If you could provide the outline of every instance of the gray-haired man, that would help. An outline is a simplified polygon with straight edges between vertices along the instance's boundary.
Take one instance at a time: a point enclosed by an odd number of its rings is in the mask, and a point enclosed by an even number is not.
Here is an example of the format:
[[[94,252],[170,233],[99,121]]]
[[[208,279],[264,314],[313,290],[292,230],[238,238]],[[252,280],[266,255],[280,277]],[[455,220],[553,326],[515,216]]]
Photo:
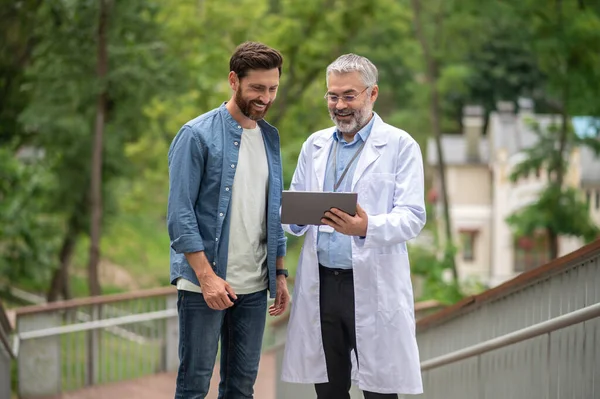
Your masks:
[[[283,381],[314,384],[319,399],[348,399],[352,376],[364,392],[365,398],[397,398],[397,394],[420,394],[422,389],[418,350],[415,335],[414,307],[406,242],[418,235],[426,221],[422,156],[418,144],[408,133],[387,124],[372,110],[378,96],[377,69],[368,59],[354,54],[347,54],[340,57],[327,68],[327,92],[325,97],[334,126],[312,134],[303,145],[290,189],[298,191],[338,191],[359,193],[357,211],[354,217],[335,208],[326,213],[322,226],[283,226],[289,233],[306,236],[298,269],[284,358],[282,377]]]

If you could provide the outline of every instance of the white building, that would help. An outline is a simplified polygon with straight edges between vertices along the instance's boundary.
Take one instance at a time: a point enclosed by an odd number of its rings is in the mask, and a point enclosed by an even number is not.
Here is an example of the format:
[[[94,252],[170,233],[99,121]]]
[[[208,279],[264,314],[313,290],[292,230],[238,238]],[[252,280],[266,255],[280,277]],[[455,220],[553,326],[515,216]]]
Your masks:
[[[516,240],[505,219],[516,210],[537,199],[539,191],[547,184],[543,171],[514,183],[509,178],[513,167],[524,158],[523,150],[536,144],[537,137],[530,127],[531,118],[535,120],[543,127],[560,123],[559,116],[532,114],[533,105],[530,99],[520,99],[519,112],[515,114],[513,103],[497,103],[497,111],[491,113],[485,136],[483,132],[484,120],[482,108],[476,106],[464,107],[463,135],[442,135],[442,149],[446,164],[446,180],[450,206],[451,225],[459,248],[456,263],[461,279],[473,278],[487,285],[495,286],[513,277],[520,272],[539,266],[549,260],[548,241],[544,235],[529,239]],[[570,153],[569,168],[565,177],[565,184],[579,188],[588,200],[590,215],[600,226],[600,162],[589,148],[577,148]],[[428,163],[435,169],[433,185],[435,192],[439,193],[439,175],[436,168],[437,160],[435,142],[432,138],[428,144]],[[584,244],[580,239],[569,237],[559,237],[559,255],[568,253]],[[443,232],[443,212],[441,198],[437,195],[436,217],[439,222],[439,231]]]

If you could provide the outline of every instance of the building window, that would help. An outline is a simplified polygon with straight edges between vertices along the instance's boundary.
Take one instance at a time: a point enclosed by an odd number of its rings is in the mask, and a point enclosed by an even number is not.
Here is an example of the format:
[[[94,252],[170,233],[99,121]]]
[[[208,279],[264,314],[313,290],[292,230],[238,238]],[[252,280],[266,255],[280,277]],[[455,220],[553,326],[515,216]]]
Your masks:
[[[586,204],[591,207],[591,192],[590,190],[586,190]]]
[[[596,210],[600,209],[600,190],[596,190],[595,193],[595,208]]]
[[[548,237],[546,233],[541,233],[528,237],[521,237],[514,240],[514,272],[524,272],[533,269],[546,263],[550,260],[550,249]]]
[[[461,230],[460,233],[461,248],[463,260],[470,262],[474,261],[475,244],[475,239],[477,234],[477,230]]]

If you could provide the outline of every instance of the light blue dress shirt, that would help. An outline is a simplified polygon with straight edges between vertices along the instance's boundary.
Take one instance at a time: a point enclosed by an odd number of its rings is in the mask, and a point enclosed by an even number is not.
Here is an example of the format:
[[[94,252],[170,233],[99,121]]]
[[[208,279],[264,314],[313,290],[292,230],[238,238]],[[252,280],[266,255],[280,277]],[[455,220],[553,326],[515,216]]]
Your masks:
[[[337,173],[335,175],[332,163],[334,159],[333,155],[333,151],[336,147],[334,142],[328,158],[324,183],[324,191],[329,192],[334,191],[334,178],[339,179],[342,175],[344,170],[356,152],[367,139],[371,131],[374,120],[372,117],[368,124],[359,131],[354,137],[353,141],[347,143],[343,138],[342,134],[336,130],[334,133],[334,139],[337,143],[336,168]],[[317,248],[318,261],[322,266],[333,268],[348,269],[352,269],[352,247],[351,243],[352,237],[336,232],[329,233],[320,231],[318,235]],[[351,187],[354,174],[360,156],[355,159],[341,183],[336,191],[339,192],[352,192]]]

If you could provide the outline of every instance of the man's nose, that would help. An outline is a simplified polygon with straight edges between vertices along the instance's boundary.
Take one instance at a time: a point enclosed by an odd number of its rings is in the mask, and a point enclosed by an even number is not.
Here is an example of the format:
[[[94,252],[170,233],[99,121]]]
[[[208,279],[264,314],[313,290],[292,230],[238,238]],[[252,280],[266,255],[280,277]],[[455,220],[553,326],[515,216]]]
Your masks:
[[[336,104],[336,109],[340,110],[343,109],[347,108],[347,107],[346,103],[341,99],[343,98],[339,98]]]
[[[268,104],[270,102],[270,98],[268,94],[260,94],[258,98],[259,101],[263,104]]]

